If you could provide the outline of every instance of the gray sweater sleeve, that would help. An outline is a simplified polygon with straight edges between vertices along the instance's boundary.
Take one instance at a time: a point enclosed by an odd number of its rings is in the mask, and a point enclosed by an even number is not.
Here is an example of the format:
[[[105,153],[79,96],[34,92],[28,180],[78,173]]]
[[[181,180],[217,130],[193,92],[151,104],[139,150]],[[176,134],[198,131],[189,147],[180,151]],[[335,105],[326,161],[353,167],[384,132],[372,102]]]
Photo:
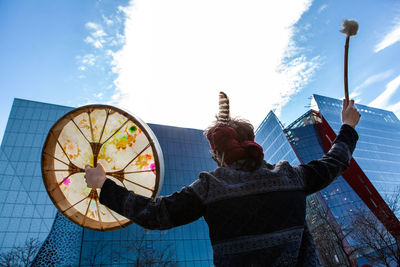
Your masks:
[[[162,197],[150,198],[135,194],[134,192],[128,190],[121,186],[117,185],[114,181],[107,179],[102,187],[100,195],[100,203],[108,207],[118,213],[130,219],[136,223],[148,229],[159,230],[167,229],[192,222],[202,216],[204,212],[204,207],[201,200],[191,187],[183,187],[180,191],[168,196]]]
[[[351,158],[358,139],[358,134],[351,126],[344,124],[341,128],[338,135],[334,141],[330,150],[321,158],[302,165],[294,167],[305,185],[305,190],[307,194],[312,194],[326,187],[340,175],[349,167]]]

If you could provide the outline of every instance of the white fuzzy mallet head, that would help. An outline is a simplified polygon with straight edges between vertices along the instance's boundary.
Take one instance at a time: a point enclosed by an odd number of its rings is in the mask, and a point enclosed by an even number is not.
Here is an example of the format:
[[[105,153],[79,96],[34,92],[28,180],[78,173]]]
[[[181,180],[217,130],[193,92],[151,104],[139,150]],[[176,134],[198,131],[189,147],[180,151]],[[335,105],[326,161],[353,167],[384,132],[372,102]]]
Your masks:
[[[348,36],[353,36],[357,34],[358,28],[358,23],[354,20],[343,20],[342,25],[342,27],[341,32],[347,35]]]

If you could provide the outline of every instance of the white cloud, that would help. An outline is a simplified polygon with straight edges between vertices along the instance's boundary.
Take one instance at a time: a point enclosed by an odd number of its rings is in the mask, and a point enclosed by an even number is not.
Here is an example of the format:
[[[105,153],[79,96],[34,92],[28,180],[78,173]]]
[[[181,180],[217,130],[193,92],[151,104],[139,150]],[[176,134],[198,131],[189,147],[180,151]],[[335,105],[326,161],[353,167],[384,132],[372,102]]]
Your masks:
[[[106,25],[112,25],[114,23],[113,20],[103,15],[102,16],[103,20]]]
[[[398,21],[395,25],[383,38],[379,43],[375,45],[374,52],[378,52],[400,41],[400,23],[399,18],[394,19]]]
[[[94,37],[102,37],[107,35],[104,31],[101,25],[91,22],[89,22],[85,25],[87,29],[92,30],[91,36],[92,35]],[[106,21],[106,24],[110,24],[108,23]]]
[[[126,6],[118,6],[118,11],[124,13],[125,15],[129,15],[130,11],[129,6],[125,7]],[[132,5],[132,0],[131,1],[131,7]]]
[[[100,93],[95,94],[97,93],[93,94],[94,97],[98,99],[102,99],[103,95],[103,93],[99,92]]]
[[[85,38],[85,42],[91,44],[96,48],[102,48],[103,46],[104,40],[100,39],[95,39],[90,36],[89,36]]]
[[[95,64],[96,60],[96,56],[92,54],[87,54],[83,56],[77,56],[76,58],[79,64],[78,69],[82,71],[86,71],[89,66],[93,66]]]
[[[91,22],[89,22],[85,24],[86,28],[90,30],[90,35],[85,38],[85,42],[91,44],[96,48],[102,48],[104,43],[106,42],[105,38],[107,35],[104,31],[101,25]]]
[[[328,6],[327,4],[325,4],[321,5],[322,6],[318,9],[318,13],[320,13],[324,11]]]
[[[81,61],[82,63],[83,64],[93,66],[95,63],[96,57],[92,54],[87,54],[83,56]]]
[[[103,46],[104,40],[100,39],[93,39],[93,38],[89,36],[85,39],[85,43],[86,42],[93,45],[96,48],[102,48]]]
[[[92,35],[93,37],[98,38],[106,36],[105,32],[102,30],[98,30],[92,33]]]
[[[118,76],[115,81],[116,91],[113,98],[117,103],[148,122],[197,128],[204,128],[214,119],[217,112],[218,92],[223,89],[231,99],[231,115],[250,119],[254,124],[260,123],[270,109],[276,108],[278,115],[282,106],[309,81],[318,65],[318,57],[311,59],[294,53],[293,46],[294,25],[311,4],[311,0],[295,1],[268,1],[256,0],[252,1],[206,0],[200,2],[183,0],[173,0],[169,1],[157,0],[151,1],[137,0],[127,8],[119,8],[126,14],[125,31],[125,44],[121,50],[114,54],[113,70]]]
[[[103,15],[103,19],[104,25],[97,24],[93,22],[86,22],[85,27],[89,30],[89,34],[84,40],[85,42],[92,45],[95,48],[100,49],[110,47],[119,47],[123,44],[125,40],[123,35],[118,32],[118,28],[120,27],[121,23],[121,18],[126,17],[122,7],[118,7],[118,14],[112,17],[114,20],[109,19]],[[104,26],[109,34],[107,34],[103,27]]]
[[[363,89],[375,83],[383,80],[387,78],[392,74],[392,70],[388,70],[371,76],[366,79],[359,85],[354,88],[351,93],[349,97],[352,99],[354,98],[358,98],[356,100],[357,102],[361,100],[359,96],[361,95]]]
[[[85,24],[86,28],[94,30],[100,29],[101,27],[101,26],[97,24],[92,22],[89,22]]]
[[[388,105],[391,97],[397,90],[400,86],[400,75],[398,76],[387,84],[386,87],[385,91],[382,93],[374,100],[370,103],[367,105],[379,108],[387,108]]]

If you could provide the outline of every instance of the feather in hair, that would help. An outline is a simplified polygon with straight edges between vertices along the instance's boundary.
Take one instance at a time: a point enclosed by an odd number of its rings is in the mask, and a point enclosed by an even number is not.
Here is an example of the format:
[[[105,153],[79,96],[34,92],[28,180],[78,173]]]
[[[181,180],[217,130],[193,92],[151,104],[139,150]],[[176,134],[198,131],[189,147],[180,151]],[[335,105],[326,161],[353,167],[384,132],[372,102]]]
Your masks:
[[[227,96],[224,92],[220,92],[219,95],[219,112],[217,118],[218,122],[219,122],[222,124],[227,124],[230,119],[230,113],[229,100]]]

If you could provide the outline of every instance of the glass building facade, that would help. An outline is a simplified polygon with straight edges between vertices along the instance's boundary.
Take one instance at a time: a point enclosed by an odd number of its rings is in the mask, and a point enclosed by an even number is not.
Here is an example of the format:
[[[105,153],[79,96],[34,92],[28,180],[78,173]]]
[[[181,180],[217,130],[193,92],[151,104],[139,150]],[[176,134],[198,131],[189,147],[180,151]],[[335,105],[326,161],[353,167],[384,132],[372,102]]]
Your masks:
[[[311,109],[284,129],[281,123],[271,111],[258,128],[256,140],[263,146],[266,160],[273,163],[284,159],[294,163],[296,162],[287,150],[291,146],[300,162],[306,163],[312,160],[319,158],[327,151],[324,126],[337,133],[341,126],[341,117],[342,101],[318,95],[312,97]],[[359,140],[353,156],[356,165],[360,167],[363,173],[371,183],[373,188],[386,200],[394,193],[399,190],[400,178],[400,122],[393,112],[356,104],[357,108],[362,115],[360,122],[357,126],[357,131],[359,135]],[[328,187],[320,192],[324,200],[328,200],[334,217],[344,221],[347,215],[345,211],[351,211],[353,207],[363,201],[354,190],[355,185],[350,184],[341,176]],[[334,135],[329,141],[334,141]],[[285,139],[282,130],[286,135]]]
[[[282,160],[286,160],[293,165],[297,165],[302,163],[306,163],[312,160],[320,158],[324,154],[315,126],[317,117],[311,116],[312,112],[309,111],[291,124],[285,129],[274,113],[270,112],[260,125],[256,131],[256,141],[264,148],[264,159],[270,163],[276,163]],[[321,224],[319,214],[325,213],[327,205],[325,200],[330,200],[331,192],[336,193],[337,186],[333,184],[322,191],[312,195],[307,198],[307,210],[306,219],[309,225],[311,232]],[[345,262],[345,255],[332,244],[332,250],[336,250],[334,254],[337,259],[337,263],[341,262]],[[343,212],[341,208],[334,210],[341,212],[330,219],[335,220],[335,224],[339,224],[335,219],[343,219]],[[346,183],[341,176],[333,183]],[[347,191],[351,194],[355,194],[347,184]],[[345,200],[350,199],[346,194]]]
[[[352,214],[353,210],[359,209],[368,210],[367,206],[364,204],[357,194],[346,181],[343,176],[339,176],[327,187],[307,198],[307,213],[306,218],[309,226],[312,233],[317,232],[327,226],[320,226],[327,223],[323,219],[324,216],[328,217],[331,225],[338,228],[344,226],[341,232],[336,231],[343,236],[347,235],[345,226],[349,225],[353,219]],[[287,136],[302,162],[306,163],[322,157],[325,152],[323,141],[324,134],[321,130],[322,119],[319,114],[311,110],[307,112],[284,129]],[[319,251],[321,260],[334,256],[335,260],[333,262],[337,264],[342,263],[350,264],[349,260],[343,250],[347,250],[348,254],[351,254],[353,244],[351,238],[343,238],[344,245],[339,247],[334,241],[325,245],[330,245],[332,250],[327,256],[322,255],[323,251]],[[336,236],[330,236],[330,241],[335,240]],[[356,254],[350,259],[354,262]]]
[[[387,203],[393,193],[399,190],[400,179],[399,175],[400,171],[400,121],[392,112],[360,105],[356,105],[363,117],[357,127],[359,139],[349,170],[324,189],[308,197],[307,202],[307,222],[312,230],[321,224],[320,217],[321,211],[327,215],[335,226],[346,226],[351,222],[354,210],[361,210],[374,213],[383,224],[393,228],[393,225],[399,226],[399,222],[392,212],[389,220],[382,217],[382,210],[389,214]],[[266,160],[272,163],[284,160],[294,163],[293,155],[297,155],[297,162],[307,163],[312,160],[320,158],[329,148],[341,126],[341,117],[342,101],[318,95],[312,97],[311,110],[307,112],[285,128],[281,124],[274,114],[270,112],[257,130],[257,141],[263,146]],[[348,236],[344,241],[344,249],[350,252],[354,241]],[[333,245],[332,249],[336,249],[337,262],[344,262],[343,258],[347,256]],[[397,233],[397,229],[388,229],[392,234]],[[287,152],[288,148],[292,148],[293,152]],[[356,254],[351,257],[354,263]],[[346,235],[344,228],[342,235]]]
[[[49,233],[54,221],[56,209],[47,194],[42,181],[40,160],[42,146],[48,131],[54,122],[61,116],[72,108],[17,99],[15,99],[13,104],[0,149],[0,204],[1,208],[0,219],[0,243],[2,252],[24,244],[25,240],[32,238],[39,240],[41,242],[45,240]]]
[[[11,111],[0,149],[0,252],[6,252],[15,247],[22,246],[26,240],[33,238],[39,241],[41,246],[33,265],[38,266],[48,265],[65,266],[125,266],[135,262],[138,254],[143,255],[153,261],[181,266],[212,266],[212,250],[208,234],[208,228],[203,218],[187,225],[164,231],[148,231],[134,224],[124,229],[108,232],[99,232],[82,228],[74,224],[57,211],[47,194],[42,181],[40,160],[42,147],[48,132],[57,119],[74,108],[20,99],[15,99]],[[381,206],[380,198],[387,200],[400,186],[400,121],[393,113],[388,111],[357,105],[362,117],[357,129],[360,138],[353,156],[352,168],[356,171],[345,173],[326,188],[308,198],[307,220],[311,228],[319,223],[315,212],[321,209],[328,209],[333,221],[340,225],[348,223],[354,207],[362,207],[375,213]],[[273,163],[285,160],[294,165],[320,158],[327,149],[327,140],[333,140],[341,125],[341,101],[314,94],[312,101],[311,110],[285,128],[273,112],[269,112],[256,131],[256,140],[263,148],[266,162]],[[161,195],[168,195],[197,180],[199,172],[214,170],[216,166],[209,153],[209,145],[200,130],[150,124],[162,148],[165,164],[165,175]],[[337,252],[339,258],[344,256]],[[349,247],[352,241],[348,239]]]
[[[317,126],[321,121],[317,113],[310,110],[284,129],[290,141],[302,162],[306,163],[319,158],[322,157],[325,152],[323,146],[320,133]],[[348,223],[346,220],[353,209],[355,205],[360,205],[361,200],[351,187],[341,175],[327,187],[323,189],[318,193],[324,201],[323,205],[327,205],[334,217],[339,223],[344,225]],[[321,198],[313,196],[314,201],[318,201],[321,202]]]
[[[108,232],[99,232],[81,228],[68,220],[56,210],[43,185],[40,160],[42,147],[49,130],[58,119],[74,108],[19,99],[15,99],[10,114],[0,149],[0,204],[1,208],[0,219],[0,252],[6,252],[15,247],[23,246],[26,241],[32,238],[39,241],[42,245],[34,261],[34,266],[52,265],[65,266],[91,266],[95,265],[108,266],[125,266],[136,261],[136,255],[140,254],[154,261],[170,262],[179,266],[212,266],[212,249],[208,234],[208,228],[203,218],[193,223],[166,231],[147,231],[134,224],[124,229]],[[163,151],[165,164],[165,175],[161,195],[169,195],[196,180],[200,171],[212,171],[216,166],[209,153],[209,144],[200,130],[151,124],[150,127],[157,137]]]
[[[292,147],[291,143],[289,143],[283,131],[283,127],[281,123],[274,113],[271,110],[254,133],[256,133],[255,141],[263,147],[264,156],[264,160],[270,163],[276,163],[282,160],[287,160],[291,165],[296,165],[300,164],[299,160],[294,151]]]
[[[359,139],[353,157],[382,197],[387,200],[392,194],[400,189],[400,121],[393,112],[366,106],[360,104],[356,104],[359,111],[362,116],[357,128]],[[335,132],[338,131],[341,125],[341,115],[342,101],[318,95],[314,95],[311,107],[321,113]]]
[[[264,148],[264,158],[267,162],[274,163],[285,160],[294,165],[302,163],[306,163],[312,160],[320,158],[325,153],[316,127],[316,123],[319,118],[310,111],[309,111],[285,128],[284,128],[274,113],[271,111],[260,125],[256,131],[256,141]],[[332,205],[330,205],[335,218],[342,220],[346,219],[345,210],[350,210],[356,201],[361,201],[352,189],[347,183],[341,175],[329,186],[320,192],[323,199],[327,201],[329,200]]]

